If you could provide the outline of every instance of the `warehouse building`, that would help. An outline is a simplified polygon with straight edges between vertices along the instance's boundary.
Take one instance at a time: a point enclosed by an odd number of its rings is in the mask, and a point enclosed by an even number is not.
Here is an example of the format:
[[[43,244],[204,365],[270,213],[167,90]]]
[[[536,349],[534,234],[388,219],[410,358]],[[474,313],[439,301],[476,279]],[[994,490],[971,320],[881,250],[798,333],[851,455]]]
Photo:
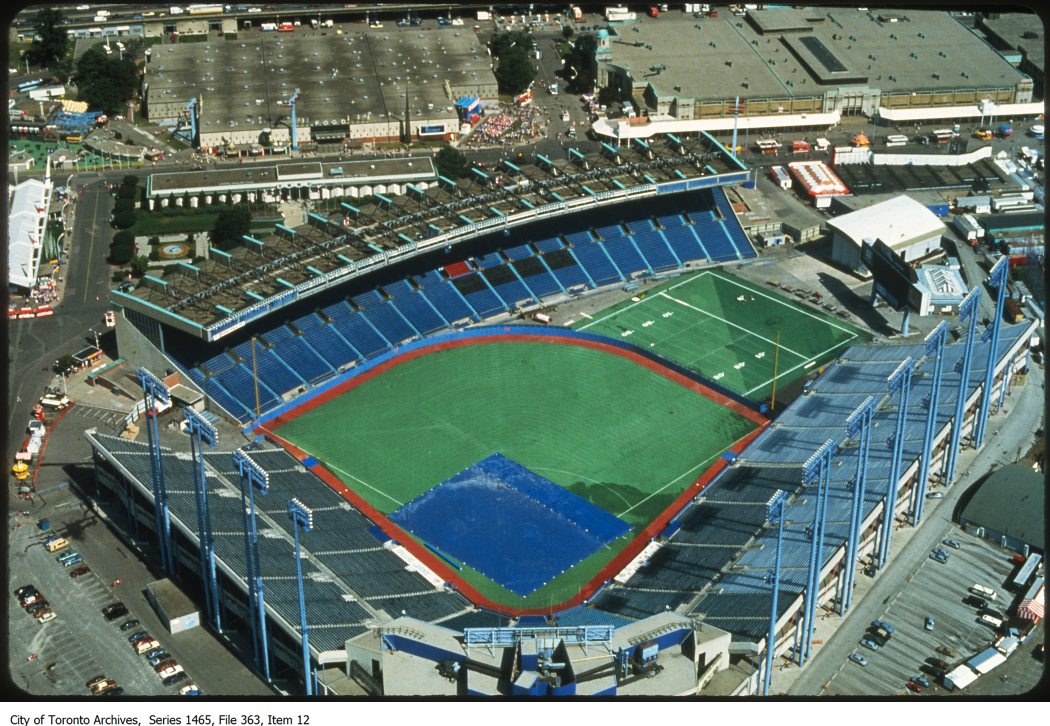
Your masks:
[[[1007,61],[1032,78],[1037,88],[1042,88],[1045,84],[1045,36],[1042,22],[1033,23],[1031,16],[1020,13],[1006,13],[990,12],[980,14],[976,20],[975,27]]]
[[[671,13],[654,20],[611,26],[598,32],[597,77],[600,86],[611,86],[648,114],[682,120],[732,117],[738,97],[743,118],[772,116],[795,117],[800,127],[806,125],[808,114],[874,115],[876,111],[939,107],[970,107],[987,98],[994,104],[1027,104],[1033,100],[1034,82],[947,12],[910,10],[905,13],[851,8],[771,8],[749,11],[745,19],[728,14],[696,20],[689,15]]]
[[[968,531],[998,544],[1003,547],[1026,555],[1031,551],[1043,552],[1045,540],[1045,523],[1043,514],[1045,505],[1044,477],[1025,463],[1016,463],[1005,467],[994,472],[982,483],[963,506],[959,518],[960,524]]]
[[[928,208],[910,197],[902,195],[829,220],[828,225],[832,232],[832,261],[846,270],[858,270],[862,267],[861,258],[861,247],[865,239],[879,239],[886,244],[906,262],[912,263],[925,258],[940,249],[942,237],[948,229]]]
[[[292,98],[299,91],[296,103],[297,143],[354,141],[363,142],[457,138],[459,127],[454,102],[463,95],[494,99],[498,93],[487,50],[475,34],[411,28],[387,32],[367,31],[333,35],[307,30],[295,34],[246,32],[236,39],[190,44],[167,44],[153,48],[146,65],[143,92],[146,113],[151,122],[189,127],[190,102],[195,98],[200,147],[204,148],[254,143],[279,148],[291,143]]]
[[[10,286],[25,294],[36,284],[41,260],[52,193],[52,185],[49,177],[44,180],[29,179],[14,187],[9,208],[8,243],[8,281]]]

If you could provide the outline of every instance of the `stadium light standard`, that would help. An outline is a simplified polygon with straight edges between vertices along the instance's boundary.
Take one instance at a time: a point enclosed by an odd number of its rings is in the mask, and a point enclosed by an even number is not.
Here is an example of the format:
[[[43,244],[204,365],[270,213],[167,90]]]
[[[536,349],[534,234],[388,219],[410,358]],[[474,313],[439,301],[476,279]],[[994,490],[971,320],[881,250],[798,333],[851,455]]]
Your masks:
[[[157,536],[163,572],[169,576],[174,575],[174,557],[171,551],[170,519],[168,510],[166,489],[163,477],[163,467],[159,441],[159,433],[157,422],[156,401],[170,405],[170,392],[166,385],[144,367],[138,367],[137,376],[143,391],[145,410],[148,445],[150,456],[152,483]]]
[[[804,603],[805,609],[805,620],[801,646],[798,650],[798,663],[800,667],[804,665],[805,659],[810,654],[816,614],[816,604],[819,597],[820,575],[823,557],[822,547],[826,517],[826,502],[831,458],[837,446],[837,439],[827,439],[803,465],[803,484],[808,485],[817,480],[817,489],[813,523],[809,529],[812,541],[810,556],[807,587]]]
[[[984,440],[991,399],[998,345],[1004,304],[1007,293],[1007,278],[1008,266],[1007,259],[1004,255],[993,265],[987,280],[988,285],[996,290],[995,314],[992,319],[992,323],[984,332],[982,340],[986,342],[990,341],[986,365],[984,383],[980,406],[975,427],[974,444],[975,448],[980,448]],[[1004,369],[1002,386],[1004,391],[1007,382],[1008,372]]]
[[[304,533],[312,531],[313,525],[313,511],[297,498],[293,498],[288,501],[287,510],[293,524],[295,551],[296,574],[298,589],[304,680],[307,697],[313,694],[308,635],[302,574],[299,530],[302,529]]]
[[[257,663],[266,680],[270,682],[270,675],[263,586],[259,554],[254,499],[254,489],[258,488],[262,495],[268,494],[269,474],[264,470],[242,449],[238,449],[232,454],[239,470],[245,540],[246,572],[249,588],[249,604],[251,612],[251,630]]]
[[[944,470],[944,482],[946,486],[951,484],[954,479],[966,409],[973,350],[978,312],[982,291],[978,286],[973,288],[960,304],[958,318],[962,321],[968,322],[962,360],[959,365],[960,371],[959,389],[946,464]]]
[[[857,471],[853,484],[853,500],[851,510],[842,595],[839,601],[839,611],[841,615],[851,607],[853,586],[855,581],[860,535],[864,514],[864,498],[872,424],[876,403],[875,397],[869,395],[848,417],[846,423],[846,433],[851,438],[859,438]]]
[[[901,363],[887,379],[890,394],[899,393],[896,427],[893,437],[893,449],[887,491],[885,500],[876,566],[878,570],[885,566],[888,558],[895,517],[897,491],[899,482],[908,404],[912,375],[915,361],[909,356]]]
[[[778,595],[784,519],[787,494],[782,490],[778,490],[768,501],[766,509],[766,521],[771,524],[776,523],[778,531],[772,583],[772,598],[768,633],[767,635],[765,669],[763,684],[763,695],[769,695],[772,668],[775,655],[775,645]]]
[[[207,485],[202,446],[215,447],[218,437],[215,427],[194,410],[188,407],[183,407],[183,412],[187,425],[191,446],[191,457],[194,463],[194,486],[196,498],[201,578],[204,588],[204,594],[216,632],[222,633],[220,607],[214,553],[214,538],[211,525],[207,499]]]
[[[942,321],[927,336],[924,342],[926,355],[934,358],[933,371],[931,377],[931,389],[927,406],[928,412],[923,445],[922,458],[919,475],[913,490],[911,511],[912,525],[917,527],[921,520],[925,496],[931,465],[932,447],[936,424],[940,388],[943,366],[943,354],[948,332],[947,322]]]

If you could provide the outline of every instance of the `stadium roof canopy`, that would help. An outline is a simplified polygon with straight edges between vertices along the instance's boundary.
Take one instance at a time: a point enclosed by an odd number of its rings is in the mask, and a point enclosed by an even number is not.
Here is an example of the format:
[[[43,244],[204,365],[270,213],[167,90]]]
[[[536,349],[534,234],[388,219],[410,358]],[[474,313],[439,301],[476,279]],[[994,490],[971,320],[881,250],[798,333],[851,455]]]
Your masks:
[[[9,229],[8,236],[9,284],[23,288],[31,287],[36,281],[40,259],[40,253],[48,210],[51,184],[37,179],[29,179],[15,187],[9,218]]]
[[[1045,496],[1043,476],[1033,470],[1027,465],[1018,463],[1007,466],[991,474],[982,484],[961,512],[960,519],[1021,541],[1041,547],[1045,541],[1045,523],[1044,516]]]
[[[946,232],[946,226],[925,206],[907,195],[901,195],[830,220],[828,224],[860,248],[864,238],[879,239],[895,250],[901,250],[911,245],[914,241]]]

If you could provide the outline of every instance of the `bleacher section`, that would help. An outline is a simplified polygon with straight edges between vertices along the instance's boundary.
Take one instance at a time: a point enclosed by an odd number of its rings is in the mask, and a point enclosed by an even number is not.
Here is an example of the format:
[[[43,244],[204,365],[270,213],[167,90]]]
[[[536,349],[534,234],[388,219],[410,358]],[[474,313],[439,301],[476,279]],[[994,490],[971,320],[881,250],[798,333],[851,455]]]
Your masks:
[[[687,265],[717,263],[755,256],[722,191],[699,192],[681,213],[574,231],[484,254],[469,261],[457,261],[408,279],[401,279],[308,314],[257,336],[254,364],[249,340],[196,366],[187,361],[177,361],[208,395],[237,419],[245,423],[256,408],[252,368],[258,369],[260,410],[277,405],[288,393],[323,382],[348,366],[375,357],[408,340],[476,322],[550,298],[667,271],[685,269]]]

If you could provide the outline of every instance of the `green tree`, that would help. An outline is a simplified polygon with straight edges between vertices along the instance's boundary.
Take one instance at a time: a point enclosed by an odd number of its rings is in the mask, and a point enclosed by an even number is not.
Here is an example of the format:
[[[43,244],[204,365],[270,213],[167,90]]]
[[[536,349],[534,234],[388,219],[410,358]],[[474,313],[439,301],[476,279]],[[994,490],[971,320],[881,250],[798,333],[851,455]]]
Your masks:
[[[123,265],[128,263],[134,256],[134,244],[119,244],[115,241],[110,247],[109,263],[115,265]]]
[[[149,266],[150,258],[146,256],[134,256],[130,261],[130,268],[133,276],[139,278],[145,275]]]
[[[212,245],[221,250],[228,251],[241,244],[242,237],[250,232],[251,215],[249,210],[244,204],[225,208],[220,213],[214,226],[209,235]]]
[[[45,7],[38,12],[33,22],[35,33],[40,38],[34,38],[29,48],[26,52],[26,57],[30,63],[53,70],[64,61],[70,46],[70,40],[65,28],[61,25],[62,13],[54,7]]]
[[[495,35],[490,42],[489,47],[494,57],[500,58],[505,53],[513,48],[520,48],[528,50],[534,46],[534,42],[532,36],[525,32],[521,31],[511,31]]]
[[[517,94],[523,92],[535,78],[537,73],[536,69],[531,63],[526,49],[516,46],[504,52],[500,57],[495,73],[500,93]]]
[[[76,78],[80,100],[88,102],[89,107],[111,115],[121,113],[126,109],[126,102],[136,94],[139,84],[138,70],[130,58],[123,59],[108,57],[96,46],[84,53],[78,61],[76,67]]]
[[[434,160],[435,166],[439,174],[453,180],[465,177],[469,171],[469,163],[466,157],[458,150],[450,146],[446,146],[439,151],[435,156]]]
[[[79,367],[76,359],[70,353],[57,360],[54,366],[54,371],[67,374],[75,370]]]
[[[574,34],[574,29],[569,26],[565,26],[562,32],[564,39],[570,39]]]
[[[119,229],[125,230],[135,224],[136,216],[133,210],[129,209],[122,209],[115,212],[113,220],[113,225]]]
[[[122,183],[122,187],[131,187],[133,188],[137,186],[139,180],[138,176],[134,175],[128,175],[123,178]]]
[[[564,74],[569,86],[570,92],[577,93],[589,92],[593,91],[595,82],[595,58],[597,47],[597,40],[593,34],[583,34],[577,38],[571,51],[565,60]]]

